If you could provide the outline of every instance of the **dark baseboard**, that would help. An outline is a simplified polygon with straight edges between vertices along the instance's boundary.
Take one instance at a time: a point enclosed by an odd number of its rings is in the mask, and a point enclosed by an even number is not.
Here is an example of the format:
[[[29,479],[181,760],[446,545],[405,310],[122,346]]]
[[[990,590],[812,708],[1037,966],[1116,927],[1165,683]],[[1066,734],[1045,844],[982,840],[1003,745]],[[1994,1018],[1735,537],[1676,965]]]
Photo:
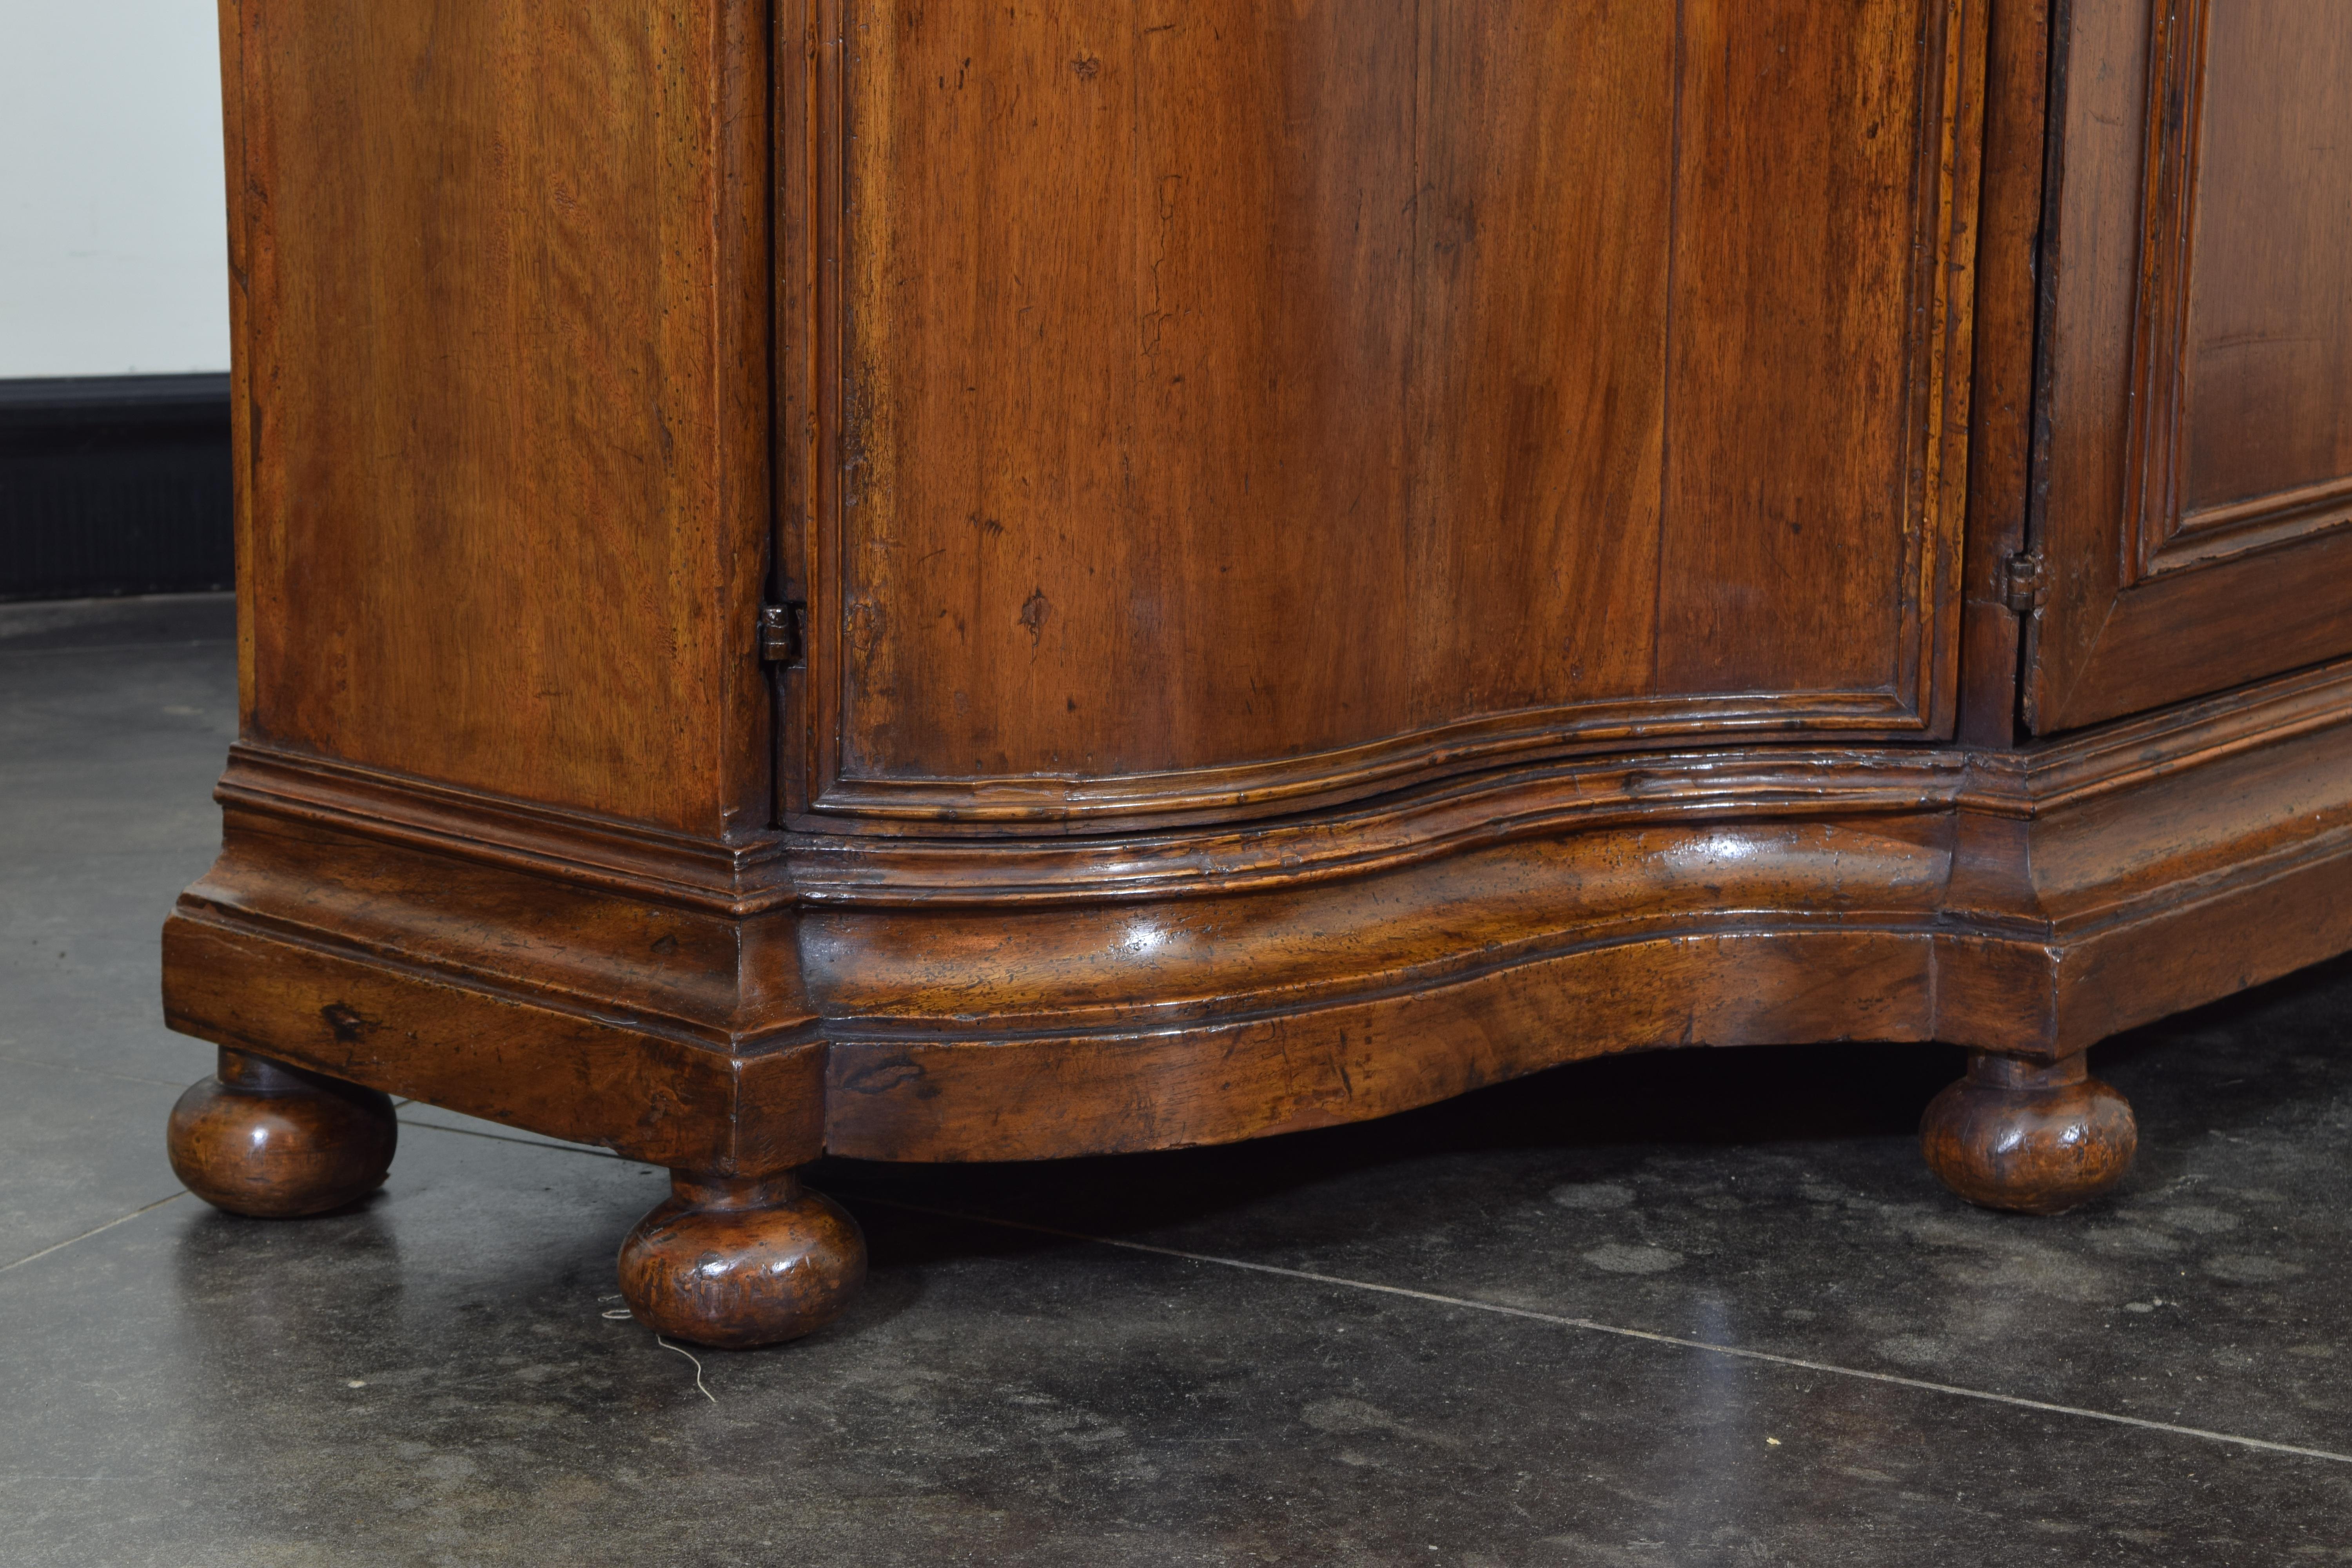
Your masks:
[[[197,591],[230,587],[234,579],[229,376],[208,374],[0,380],[0,601]]]

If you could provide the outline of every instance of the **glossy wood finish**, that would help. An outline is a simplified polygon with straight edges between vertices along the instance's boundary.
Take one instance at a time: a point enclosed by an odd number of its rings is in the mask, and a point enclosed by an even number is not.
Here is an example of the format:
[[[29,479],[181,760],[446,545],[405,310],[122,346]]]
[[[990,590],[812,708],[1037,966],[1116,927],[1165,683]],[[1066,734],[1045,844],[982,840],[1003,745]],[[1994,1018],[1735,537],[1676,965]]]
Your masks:
[[[1938,1094],[1922,1118],[1922,1150],[1930,1167],[1954,1191],[1980,1205],[2037,1215],[2063,1213],[2114,1186],[2128,1171],[2137,1144],[2137,1123],[2127,1101],[2110,1086],[2091,1077],[2080,1054],[2046,1065],[1980,1051],[1973,1053],[1965,1077]]]
[[[1378,1116],[1606,1051],[1842,1038],[1969,1046],[1979,1063],[1926,1123],[1930,1159],[1969,1196],[2031,1209],[2077,1198],[2127,1161],[2128,1109],[2079,1079],[2082,1053],[2104,1037],[2352,947],[2352,589],[2325,490],[2344,461],[2337,142],[2285,158],[2345,103],[2315,0],[2084,0],[1287,5],[881,8],[856,0],[591,0],[557,11],[228,0],[247,716],[223,781],[224,852],[165,928],[166,1017],[228,1050],[607,1148],[672,1170],[677,1192],[624,1249],[624,1289],[646,1321],[707,1344],[772,1342],[829,1317],[863,1268],[854,1226],[791,1174],[826,1152],[897,1161],[1028,1159],[1213,1143]],[[804,607],[805,647],[759,674],[761,599]],[[2039,605],[2012,557],[2045,557]]]
[[[1083,826],[1328,802],[1581,740],[1745,731],[1946,733],[1950,723],[1985,14],[1977,3],[1406,4],[896,9],[842,0],[846,54],[818,54],[803,272],[819,276],[814,382],[848,390],[817,405],[805,574],[812,598],[806,804],[835,832],[877,818]]]
[[[257,740],[482,789],[717,836],[765,826],[768,816],[767,695],[751,641],[770,505],[766,11],[760,0],[590,0],[552,7],[507,0],[440,6],[353,0],[222,0],[228,109],[245,731]]]
[[[375,1191],[385,1179],[396,1148],[398,1128],[386,1095],[262,1058],[223,1048],[216,1075],[191,1087],[173,1108],[167,1131],[167,1150],[174,1173],[190,1191],[218,1208],[254,1217],[291,1218],[342,1208]]]
[[[2044,318],[2047,442],[2040,540],[2051,565],[2051,597],[2032,623],[2027,713],[2037,731],[2054,731],[2179,700],[2352,650],[2352,314],[2344,259],[2352,245],[2352,32],[2336,1],[2075,0],[2063,12]]]
[[[1820,1038],[1938,1039],[2050,1061],[2112,1034],[2352,947],[2352,664],[2027,752],[1707,750],[1491,774],[1339,816],[1113,841],[833,838],[757,864],[690,853],[680,839],[575,831],[580,860],[558,862],[556,819],[243,753],[230,777],[227,852],[166,928],[170,1021],[192,1034],[257,1043],[306,1066],[677,1167],[759,1176],[829,1152],[894,1160],[1029,1158],[1218,1142],[1389,1113],[1548,1066],[1618,1049]]]
[[[801,1185],[790,1172],[758,1180],[710,1179],[679,1172],[674,1177],[672,1196],[646,1215],[622,1244],[618,1267],[620,1285],[633,1312],[658,1332],[724,1349],[748,1349],[802,1338],[833,1321],[863,1283],[866,1269],[866,1240],[855,1219],[831,1200]]]

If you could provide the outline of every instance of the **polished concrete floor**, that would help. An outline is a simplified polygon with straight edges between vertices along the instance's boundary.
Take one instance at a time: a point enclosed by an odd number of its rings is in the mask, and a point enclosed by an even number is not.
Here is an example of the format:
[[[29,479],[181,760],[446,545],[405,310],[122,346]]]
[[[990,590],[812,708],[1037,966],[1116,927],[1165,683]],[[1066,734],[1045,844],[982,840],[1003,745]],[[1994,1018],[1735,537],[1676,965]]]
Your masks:
[[[2352,962],[2326,965],[2105,1046],[2094,1060],[2137,1105],[2143,1155],[2119,1194],[2055,1220],[1988,1215],[1942,1194],[1918,1163],[1911,1128],[1954,1054],[1871,1046],[1670,1054],[1583,1065],[1382,1123],[1225,1150],[1034,1167],[825,1169],[872,1239],[872,1285],[844,1322],[802,1344],[740,1356],[667,1348],[617,1309],[613,1248],[665,1183],[650,1169],[411,1105],[389,1187],[355,1211],[302,1223],[239,1221],[178,1193],[160,1147],[164,1114],[210,1055],[158,1023],[155,931],[173,892],[205,866],[218,826],[207,793],[234,727],[234,651],[226,605],[205,599],[0,608],[0,1564],[1196,1564],[1662,1565],[2352,1563]]]

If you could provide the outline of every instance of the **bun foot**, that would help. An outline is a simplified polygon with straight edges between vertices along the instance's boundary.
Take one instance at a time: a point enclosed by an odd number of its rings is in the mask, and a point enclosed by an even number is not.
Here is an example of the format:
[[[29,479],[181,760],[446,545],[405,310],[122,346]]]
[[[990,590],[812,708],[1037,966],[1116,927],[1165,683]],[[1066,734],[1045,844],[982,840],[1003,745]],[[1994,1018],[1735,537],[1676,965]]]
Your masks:
[[[2127,1100],[2111,1086],[2090,1077],[2082,1053],[2047,1066],[1987,1052],[1974,1052],[1965,1077],[1938,1094],[1922,1117],[1922,1150],[1932,1171],[1957,1194],[1984,1206],[2039,1215],[2061,1213],[2111,1187],[2128,1171],[2137,1147],[2137,1123]]]
[[[664,1335],[725,1349],[748,1349],[800,1338],[833,1321],[864,1281],[866,1266],[866,1240],[855,1219],[831,1199],[802,1186],[792,1173],[759,1179],[701,1179],[673,1172],[673,1196],[646,1215],[621,1246],[618,1267],[620,1287],[635,1316]]]
[[[216,1075],[184,1092],[170,1116],[166,1145],[172,1168],[189,1190],[220,1209],[254,1217],[291,1218],[342,1208],[376,1189],[386,1179],[398,1134],[391,1100],[381,1092],[224,1047]]]

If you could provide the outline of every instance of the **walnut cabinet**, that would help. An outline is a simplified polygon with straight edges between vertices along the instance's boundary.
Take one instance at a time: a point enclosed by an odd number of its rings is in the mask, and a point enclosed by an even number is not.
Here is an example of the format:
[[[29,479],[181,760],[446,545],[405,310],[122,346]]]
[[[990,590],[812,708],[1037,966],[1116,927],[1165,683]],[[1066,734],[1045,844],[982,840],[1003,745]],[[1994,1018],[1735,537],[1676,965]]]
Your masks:
[[[856,1226],[793,1173],[824,1152],[908,1162],[1038,1158],[1230,1141],[1389,1113],[1582,1057],[1634,1048],[1848,1038],[1969,1047],[1972,1066],[1926,1115],[1928,1160],[1964,1195],[2026,1210],[2064,1207],[2121,1175],[2136,1129],[2082,1055],[2104,1036],[2352,947],[2352,37],[2332,0],[1046,0],[887,7],[858,0],[223,0],[236,368],[242,732],[221,787],[225,850],[166,928],[166,1014],[225,1054],[173,1122],[182,1174],[226,1208],[292,1214],[352,1201],[390,1160],[389,1093],[610,1147],[677,1172],[676,1194],[623,1247],[622,1282],[640,1316],[706,1343],[766,1343],[825,1321],[863,1272]]]

